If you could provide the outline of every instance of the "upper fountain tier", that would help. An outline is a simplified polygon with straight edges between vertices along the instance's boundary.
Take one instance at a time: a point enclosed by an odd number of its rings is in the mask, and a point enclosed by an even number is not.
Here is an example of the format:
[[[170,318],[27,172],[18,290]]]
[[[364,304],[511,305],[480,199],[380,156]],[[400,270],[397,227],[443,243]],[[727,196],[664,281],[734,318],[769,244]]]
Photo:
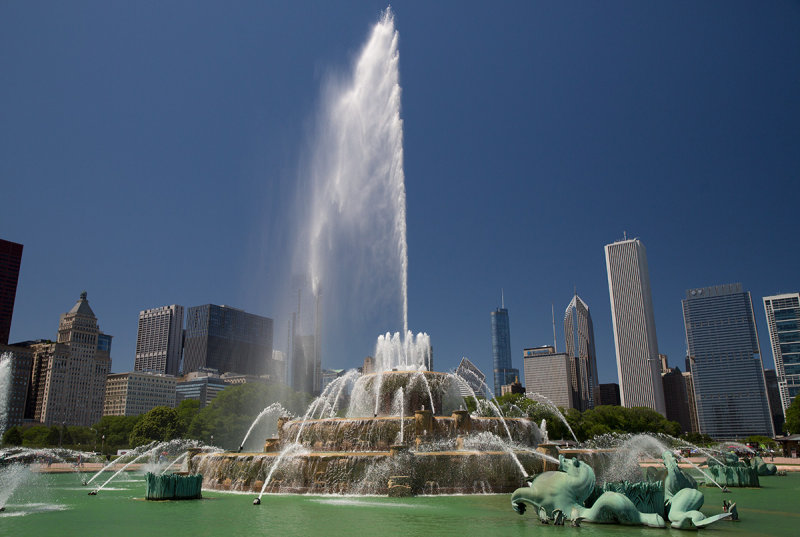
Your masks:
[[[416,410],[430,410],[434,415],[449,416],[454,410],[463,409],[464,400],[459,391],[459,381],[453,374],[419,370],[413,371],[389,371],[361,376],[355,383],[346,417],[355,418],[363,417],[412,416]]]
[[[407,371],[428,370],[432,369],[432,350],[430,336],[425,333],[420,333],[415,336],[410,330],[404,336],[399,331],[392,334],[388,332],[384,335],[379,336],[376,343],[374,361],[375,372],[396,371]]]

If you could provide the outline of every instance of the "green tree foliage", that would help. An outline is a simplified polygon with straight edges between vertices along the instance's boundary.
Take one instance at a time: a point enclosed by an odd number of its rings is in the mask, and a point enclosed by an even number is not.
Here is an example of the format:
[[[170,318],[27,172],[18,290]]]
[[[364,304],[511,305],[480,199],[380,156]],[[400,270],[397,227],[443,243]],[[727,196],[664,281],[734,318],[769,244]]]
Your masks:
[[[102,449],[104,453],[111,454],[115,453],[118,449],[123,449],[131,447],[129,443],[129,438],[134,427],[142,416],[104,416],[94,426],[99,435],[98,450]],[[105,439],[101,438],[104,434]]]
[[[182,436],[187,434],[191,423],[200,410],[200,404],[199,400],[193,399],[184,399],[175,409],[178,415],[180,432]]]
[[[214,444],[230,450],[237,449],[245,433],[258,414],[268,405],[279,401],[286,409],[298,414],[302,413],[309,401],[306,395],[294,391],[285,385],[277,384],[248,383],[227,388],[218,394],[210,404],[198,412],[192,421],[187,436],[207,442],[214,436]]]
[[[758,445],[759,447],[763,446],[769,449],[777,449],[778,445],[772,438],[766,436],[760,435],[752,435],[745,438],[745,443],[749,444],[753,443]]]
[[[573,416],[580,416],[580,420],[570,423],[579,439],[583,441],[598,435],[615,432],[636,434],[645,433],[661,433],[676,437],[680,434],[680,425],[676,422],[670,421],[653,409],[642,407],[634,407],[630,408],[608,405],[595,407]]]
[[[42,425],[37,425],[30,427],[23,427],[21,432],[22,438],[22,445],[26,447],[48,447],[57,446],[60,438],[60,428],[56,426],[49,427]]]
[[[677,436],[681,431],[678,423],[666,420],[662,415],[652,409],[641,407],[628,408],[619,406],[600,406],[581,412],[575,409],[560,409],[580,442],[599,435],[610,433],[661,433]],[[510,417],[528,417],[539,425],[543,418],[547,423],[548,436],[552,439],[560,438],[571,439],[569,431],[557,415],[547,406],[527,397],[523,394],[508,394],[497,398],[500,408],[504,415]]]
[[[135,447],[146,444],[152,441],[167,441],[181,436],[180,423],[179,417],[177,411],[173,408],[165,406],[160,406],[152,409],[141,417],[134,426],[129,437],[129,442],[131,447]]]
[[[22,445],[23,439],[20,426],[14,426],[5,431],[2,438],[2,444],[6,446],[18,446]]]
[[[715,445],[717,443],[710,435],[694,432],[689,432],[682,435],[683,439],[692,444],[699,447],[703,447]]]
[[[786,409],[785,416],[786,417],[784,425],[784,429],[787,435],[796,434],[800,433],[800,397],[795,397],[790,406]]]

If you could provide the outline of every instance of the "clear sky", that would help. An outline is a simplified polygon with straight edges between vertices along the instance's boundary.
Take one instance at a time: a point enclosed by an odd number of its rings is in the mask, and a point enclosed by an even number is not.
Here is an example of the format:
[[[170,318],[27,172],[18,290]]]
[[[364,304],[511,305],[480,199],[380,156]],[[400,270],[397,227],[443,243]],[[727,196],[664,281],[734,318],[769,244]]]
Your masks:
[[[765,365],[772,365],[761,296],[800,289],[800,250],[797,246],[800,159],[800,7],[797,2],[723,2],[398,2],[392,5],[399,36],[408,220],[410,329],[431,334],[437,370],[448,370],[466,355],[491,376],[490,311],[499,306],[502,287],[509,312],[514,366],[522,368],[522,348],[552,342],[551,304],[555,305],[559,344],[563,348],[563,314],[574,288],[589,305],[594,321],[601,383],[617,380],[603,246],[626,233],[647,245],[660,351],[683,367],[685,340],[680,302],[687,288],[740,281],[752,293]],[[309,133],[326,76],[347,71],[386,4],[379,2],[121,2],[47,2],[0,3],[0,237],[25,244],[10,340],[56,338],[58,319],[85,289],[103,331],[113,335],[113,371],[133,368],[138,311],[163,305],[227,304],[274,318],[276,348],[285,348],[286,316],[277,299],[291,285],[284,276],[288,198],[308,151]],[[356,367],[378,333],[353,335],[349,355],[323,356],[323,367]]]

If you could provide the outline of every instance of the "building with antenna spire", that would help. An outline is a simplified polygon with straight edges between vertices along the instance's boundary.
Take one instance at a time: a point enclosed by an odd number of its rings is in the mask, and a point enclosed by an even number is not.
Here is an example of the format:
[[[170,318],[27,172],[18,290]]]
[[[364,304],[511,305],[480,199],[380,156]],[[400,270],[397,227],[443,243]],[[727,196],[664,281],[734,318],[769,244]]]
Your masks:
[[[494,386],[494,394],[498,396],[501,392],[501,386],[513,383],[519,376],[519,370],[514,368],[513,369],[510,340],[510,331],[508,311],[504,306],[504,294],[501,289],[501,306],[491,313],[491,328]]]
[[[628,240],[625,232],[624,239],[605,246],[605,252],[621,401],[624,407],[648,407],[666,415],[658,352],[654,312],[645,247],[639,239]]]

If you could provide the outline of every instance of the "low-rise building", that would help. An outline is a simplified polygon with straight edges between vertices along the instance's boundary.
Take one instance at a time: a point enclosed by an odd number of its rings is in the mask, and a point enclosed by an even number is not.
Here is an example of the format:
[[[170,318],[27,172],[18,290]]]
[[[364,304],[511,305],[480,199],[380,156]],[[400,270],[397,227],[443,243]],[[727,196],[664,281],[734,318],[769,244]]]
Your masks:
[[[103,416],[133,416],[143,414],[158,406],[174,407],[176,400],[176,378],[168,375],[136,371],[132,372],[110,374],[107,378]]]
[[[186,399],[194,399],[200,401],[200,408],[203,408],[211,402],[217,395],[229,385],[222,379],[217,371],[213,369],[201,369],[201,370],[190,373],[179,379],[176,384],[176,405]]]

